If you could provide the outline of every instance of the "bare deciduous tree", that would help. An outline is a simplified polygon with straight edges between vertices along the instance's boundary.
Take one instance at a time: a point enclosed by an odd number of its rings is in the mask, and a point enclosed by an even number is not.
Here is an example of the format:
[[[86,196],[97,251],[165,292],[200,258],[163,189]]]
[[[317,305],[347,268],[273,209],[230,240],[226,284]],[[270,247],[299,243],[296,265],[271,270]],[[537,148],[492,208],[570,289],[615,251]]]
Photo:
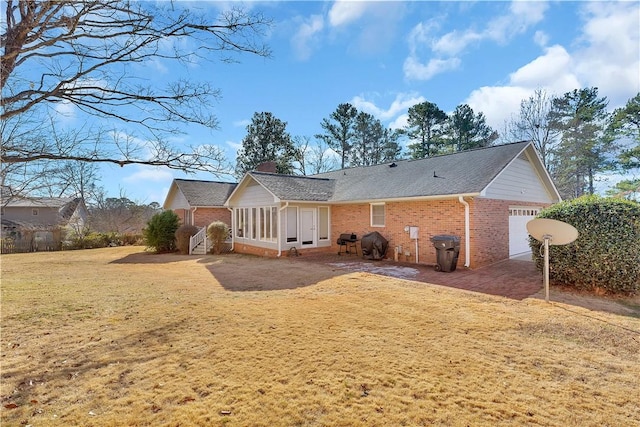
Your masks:
[[[512,142],[525,140],[533,142],[541,157],[546,168],[550,166],[552,147],[557,143],[560,132],[550,124],[549,112],[552,106],[552,98],[549,97],[544,89],[537,89],[531,97],[521,100],[520,108],[518,116],[506,124],[506,133],[507,142]]]
[[[187,9],[177,2],[138,2],[123,0],[58,1],[6,0],[6,27],[0,38],[2,51],[0,72],[3,176],[16,170],[15,164],[64,161],[105,162],[119,165],[136,164],[163,166],[188,172],[201,171],[220,173],[224,158],[221,149],[214,145],[175,147],[170,138],[184,131],[184,125],[195,124],[215,129],[218,123],[209,106],[221,95],[208,81],[202,82],[190,79],[163,82],[162,76],[150,76],[139,68],[169,61],[186,65],[217,59],[227,62],[235,61],[238,54],[247,53],[268,57],[270,52],[260,39],[270,22],[260,14],[233,7],[215,14],[212,7],[195,11]],[[63,111],[70,110],[85,124],[62,131]]]

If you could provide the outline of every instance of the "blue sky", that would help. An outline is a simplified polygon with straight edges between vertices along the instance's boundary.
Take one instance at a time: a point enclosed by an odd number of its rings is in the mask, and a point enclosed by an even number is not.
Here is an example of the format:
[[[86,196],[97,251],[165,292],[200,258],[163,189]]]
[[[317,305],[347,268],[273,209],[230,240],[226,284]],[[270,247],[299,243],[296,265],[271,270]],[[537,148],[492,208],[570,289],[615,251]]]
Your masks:
[[[152,73],[159,81],[183,73],[189,78],[209,81],[222,91],[222,99],[211,107],[221,123],[215,132],[193,126],[180,140],[186,144],[216,144],[223,148],[232,163],[254,112],[269,111],[286,123],[290,135],[311,136],[321,131],[320,122],[334,111],[338,104],[346,102],[374,115],[389,127],[403,127],[409,107],[423,101],[433,102],[448,113],[464,102],[485,115],[490,125],[500,132],[506,119],[518,111],[520,102],[541,88],[556,96],[581,87],[598,87],[601,96],[608,96],[610,110],[623,105],[640,90],[640,2],[557,2],[534,1],[499,2],[303,1],[243,3],[250,8],[261,11],[275,23],[265,38],[273,53],[270,59],[242,56],[237,64],[203,63],[185,70],[159,63],[149,64],[140,72]],[[188,175],[167,169],[137,166],[117,167],[106,166],[103,171],[103,184],[112,197],[121,193],[138,202],[163,202],[173,178],[228,180],[233,178],[204,174]],[[232,2],[182,2],[207,14],[229,6]]]

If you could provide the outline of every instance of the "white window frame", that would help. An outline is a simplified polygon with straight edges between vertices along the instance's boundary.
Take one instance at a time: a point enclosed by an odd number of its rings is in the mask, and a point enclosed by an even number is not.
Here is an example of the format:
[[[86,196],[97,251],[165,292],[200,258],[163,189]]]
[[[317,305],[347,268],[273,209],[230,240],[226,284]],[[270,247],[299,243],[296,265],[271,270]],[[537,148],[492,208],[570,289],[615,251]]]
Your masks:
[[[330,237],[330,210],[328,206],[319,206],[318,209],[318,241],[328,241]],[[326,210],[326,216],[324,224],[321,211]],[[321,236],[323,228],[323,225],[326,229],[326,237]]]
[[[299,219],[299,211],[297,206],[289,206],[286,210],[286,228],[285,239],[286,243],[299,243],[299,225],[298,227]],[[296,234],[294,236],[289,235],[290,231]],[[290,223],[293,222],[293,224]]]
[[[385,227],[386,219],[386,204],[384,203],[370,203],[370,223],[371,227]],[[382,217],[382,223],[376,222],[374,222],[374,208],[376,207],[381,207],[383,208]],[[379,214],[375,216],[380,216]]]

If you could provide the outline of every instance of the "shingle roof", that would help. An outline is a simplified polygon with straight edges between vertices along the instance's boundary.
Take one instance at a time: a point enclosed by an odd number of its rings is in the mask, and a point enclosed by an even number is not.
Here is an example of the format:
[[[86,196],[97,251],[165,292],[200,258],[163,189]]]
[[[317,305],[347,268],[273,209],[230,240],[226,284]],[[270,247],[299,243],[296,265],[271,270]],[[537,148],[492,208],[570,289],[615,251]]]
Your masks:
[[[237,184],[235,183],[208,181],[180,179],[174,179],[175,183],[187,200],[190,206],[194,207],[198,206],[203,207],[222,207],[229,196]]]
[[[294,176],[252,171],[248,174],[281,200],[298,201],[314,201],[343,202],[468,194],[476,194],[485,189],[498,174],[528,146],[529,142],[514,143],[466,151],[416,160],[398,160],[392,164],[387,164],[338,170],[310,176]]]
[[[47,207],[52,208],[61,208],[68,204],[81,199],[67,198],[63,197],[59,198],[53,197],[39,197],[35,198],[13,199],[6,204],[7,207],[32,207],[36,208],[40,207],[43,208]]]
[[[312,177],[336,179],[335,191],[330,200],[335,202],[449,195],[479,193],[516,157],[528,146],[529,142],[522,142],[466,151],[416,160],[401,160],[394,162],[394,168],[387,164],[341,170],[316,175]]]
[[[282,200],[297,201],[328,201],[334,192],[335,180],[314,177],[300,176],[282,175],[264,172],[253,171],[248,174],[259,183],[269,190],[277,197]]]

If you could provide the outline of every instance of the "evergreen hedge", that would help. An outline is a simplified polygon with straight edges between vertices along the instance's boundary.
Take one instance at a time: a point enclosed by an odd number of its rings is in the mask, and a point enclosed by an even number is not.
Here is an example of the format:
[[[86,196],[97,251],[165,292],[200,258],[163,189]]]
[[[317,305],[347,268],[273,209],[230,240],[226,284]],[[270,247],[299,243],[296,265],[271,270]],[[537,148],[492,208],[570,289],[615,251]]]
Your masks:
[[[572,244],[561,246],[550,246],[549,256],[550,260],[550,282],[554,284],[568,286],[583,290],[597,291],[615,294],[634,294],[640,292],[640,203],[625,200],[595,196],[586,196],[572,200],[559,203],[541,211],[538,217],[559,220],[573,225],[579,231],[579,237]],[[530,237],[530,245],[537,268],[542,271],[544,264],[542,243]]]
[[[176,248],[176,244],[175,233],[180,224],[180,218],[172,211],[164,211],[153,216],[147,224],[147,227],[143,230],[146,246],[160,253],[165,252],[173,252]]]

